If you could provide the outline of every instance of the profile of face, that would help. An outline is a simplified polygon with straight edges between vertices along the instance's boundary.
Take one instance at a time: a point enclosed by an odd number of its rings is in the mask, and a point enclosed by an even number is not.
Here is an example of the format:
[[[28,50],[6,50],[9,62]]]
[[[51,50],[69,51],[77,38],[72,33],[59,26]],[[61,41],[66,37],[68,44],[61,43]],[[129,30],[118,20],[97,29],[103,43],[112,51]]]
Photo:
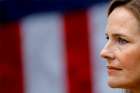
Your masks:
[[[110,15],[108,16],[106,30],[107,31],[106,34],[107,42],[105,46],[102,50],[100,54],[107,62],[108,81],[109,86],[113,88],[118,88],[135,89],[139,89],[140,91],[140,28],[139,23],[137,19],[130,10],[122,6],[123,7],[118,7],[114,9]]]

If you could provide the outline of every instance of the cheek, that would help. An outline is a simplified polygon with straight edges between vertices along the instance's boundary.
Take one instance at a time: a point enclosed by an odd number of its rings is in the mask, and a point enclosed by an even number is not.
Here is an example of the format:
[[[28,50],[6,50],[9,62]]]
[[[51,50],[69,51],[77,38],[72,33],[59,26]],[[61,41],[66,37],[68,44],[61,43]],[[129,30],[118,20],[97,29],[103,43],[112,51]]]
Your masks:
[[[125,79],[127,83],[128,81],[128,85],[137,86],[137,84],[140,84],[140,55],[135,55],[132,53],[130,54],[126,54],[122,59],[122,64],[121,64],[124,70],[122,74],[123,74],[124,81]]]
[[[128,69],[134,70],[135,69],[139,69],[140,71],[140,51],[139,51],[136,49],[131,48],[131,50],[126,50],[120,54],[120,61],[122,66]]]
[[[122,53],[120,57],[120,61],[119,59],[120,64],[124,70],[122,74],[123,74],[124,77],[122,78],[124,78],[128,81],[132,83],[135,82],[133,83],[140,82],[140,77],[139,79],[140,75],[140,53],[137,52],[139,51],[133,52],[135,51],[131,52]]]

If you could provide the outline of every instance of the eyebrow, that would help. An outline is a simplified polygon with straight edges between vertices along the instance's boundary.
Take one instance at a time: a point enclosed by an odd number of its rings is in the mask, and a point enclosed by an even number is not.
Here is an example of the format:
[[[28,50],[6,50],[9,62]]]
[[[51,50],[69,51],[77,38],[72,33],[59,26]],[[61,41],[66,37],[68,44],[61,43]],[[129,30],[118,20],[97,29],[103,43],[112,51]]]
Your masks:
[[[121,37],[119,36],[123,37],[127,37],[127,36],[121,33],[112,33],[112,36],[115,37]],[[105,33],[106,36],[108,36],[108,33]]]

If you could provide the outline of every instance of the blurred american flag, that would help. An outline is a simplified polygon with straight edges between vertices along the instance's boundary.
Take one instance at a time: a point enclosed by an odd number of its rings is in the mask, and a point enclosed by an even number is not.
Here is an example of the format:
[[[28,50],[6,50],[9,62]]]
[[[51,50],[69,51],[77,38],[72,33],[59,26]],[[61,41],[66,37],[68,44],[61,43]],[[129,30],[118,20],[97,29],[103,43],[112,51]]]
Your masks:
[[[120,90],[112,90],[107,86],[106,81],[107,77],[105,69],[105,62],[100,62],[102,61],[99,56],[99,52],[104,45],[105,41],[104,36],[106,16],[106,10],[107,0],[19,0],[1,0],[0,3],[0,93],[120,93]]]

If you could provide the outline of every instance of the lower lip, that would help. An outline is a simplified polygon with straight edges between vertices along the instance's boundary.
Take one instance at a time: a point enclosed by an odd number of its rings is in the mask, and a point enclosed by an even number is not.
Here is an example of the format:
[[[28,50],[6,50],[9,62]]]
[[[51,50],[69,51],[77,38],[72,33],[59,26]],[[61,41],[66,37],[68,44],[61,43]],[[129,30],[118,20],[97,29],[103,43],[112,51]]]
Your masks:
[[[109,75],[114,75],[120,71],[121,70],[113,69],[108,69],[108,71],[107,71]]]

